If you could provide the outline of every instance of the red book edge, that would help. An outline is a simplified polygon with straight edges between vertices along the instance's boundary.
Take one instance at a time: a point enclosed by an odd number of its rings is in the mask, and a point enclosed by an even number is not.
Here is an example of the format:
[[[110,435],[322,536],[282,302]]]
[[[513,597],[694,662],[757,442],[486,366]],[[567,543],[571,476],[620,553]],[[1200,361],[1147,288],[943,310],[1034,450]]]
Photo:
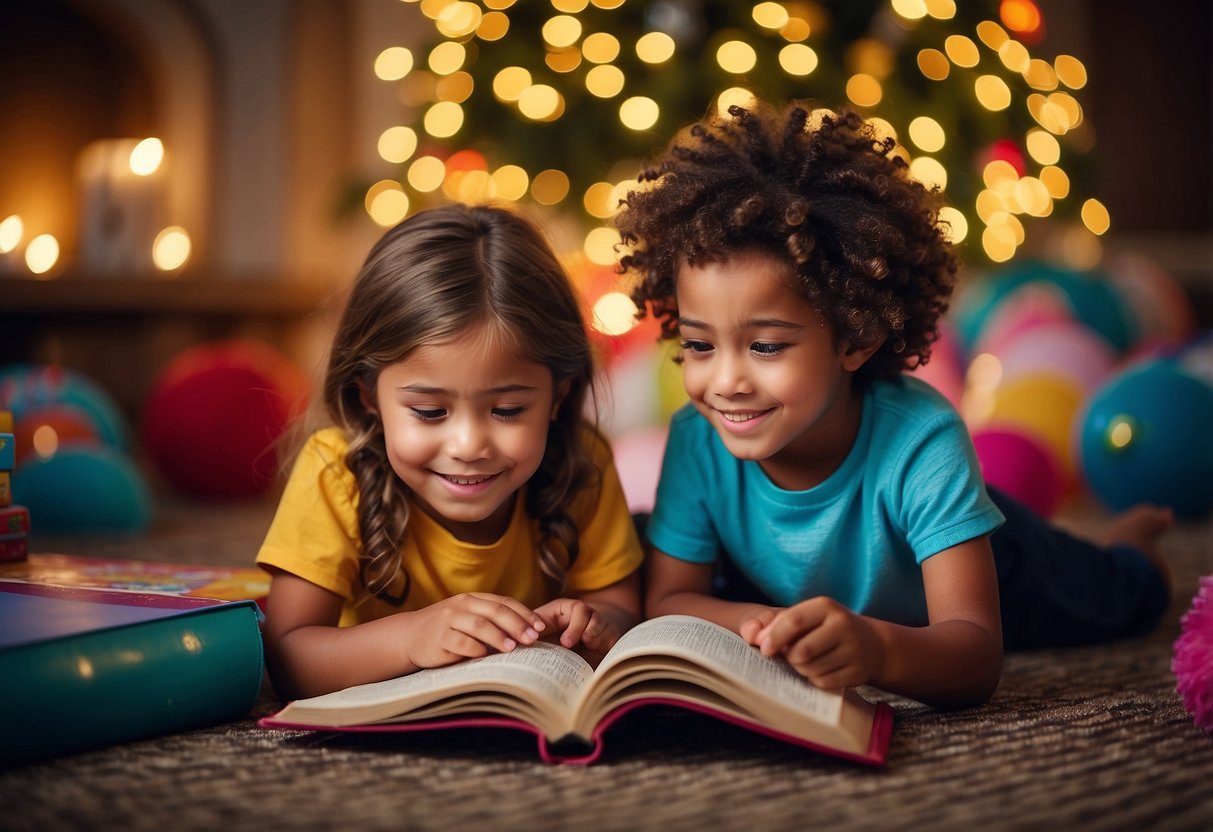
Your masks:
[[[626,703],[609,712],[596,727],[591,738],[592,749],[587,754],[571,755],[554,753],[542,732],[529,723],[508,717],[484,716],[449,718],[438,718],[407,723],[384,723],[334,727],[284,721],[273,715],[260,719],[257,724],[262,728],[326,731],[341,733],[397,733],[454,728],[505,728],[522,730],[534,734],[538,740],[538,751],[541,761],[550,764],[589,765],[598,760],[604,749],[604,733],[617,721],[632,711],[642,707],[665,705],[697,712],[794,745],[802,746],[826,755],[873,767],[885,766],[891,737],[894,711],[886,702],[876,703],[868,750],[861,754],[846,752],[786,734],[773,728],[718,711],[708,706],[662,697],[648,697]]]

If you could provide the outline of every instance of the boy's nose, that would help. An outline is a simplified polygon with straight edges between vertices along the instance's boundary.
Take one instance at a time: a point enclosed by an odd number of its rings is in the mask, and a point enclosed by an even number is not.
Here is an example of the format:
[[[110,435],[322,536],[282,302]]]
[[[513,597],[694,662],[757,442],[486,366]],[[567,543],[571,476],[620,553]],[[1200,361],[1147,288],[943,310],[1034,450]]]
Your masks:
[[[744,360],[730,356],[722,356],[718,360],[714,379],[717,391],[720,395],[730,397],[752,393],[753,388],[747,374]]]

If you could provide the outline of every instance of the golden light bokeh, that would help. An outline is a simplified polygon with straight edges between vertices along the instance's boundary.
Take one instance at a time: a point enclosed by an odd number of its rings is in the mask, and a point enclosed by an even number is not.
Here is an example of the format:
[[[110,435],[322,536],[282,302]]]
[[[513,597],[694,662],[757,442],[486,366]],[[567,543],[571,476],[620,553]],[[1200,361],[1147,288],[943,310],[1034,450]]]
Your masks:
[[[546,21],[542,27],[542,37],[547,44],[556,48],[565,48],[573,45],[580,39],[582,32],[582,25],[579,19],[570,15],[557,15]]]
[[[187,230],[179,226],[170,226],[161,230],[154,239],[152,246],[152,258],[154,266],[163,271],[173,271],[179,269],[188,261],[191,251],[191,240]]]
[[[959,67],[970,68],[974,67],[979,63],[980,57],[976,44],[967,36],[956,34],[952,34],[945,39],[945,52],[948,58]]]
[[[779,31],[789,23],[790,16],[786,7],[779,3],[773,2],[761,2],[753,7],[751,14],[755,23],[764,28]]]
[[[554,205],[560,203],[567,197],[570,185],[568,177],[564,172],[554,169],[546,169],[535,176],[532,182],[530,191],[533,199],[537,202],[544,205]]]
[[[1107,208],[1098,199],[1090,198],[1083,203],[1081,210],[1081,219],[1086,228],[1096,235],[1102,235],[1110,229],[1110,215]]]
[[[377,148],[380,157],[389,162],[399,164],[408,160],[415,153],[418,143],[417,133],[410,127],[401,125],[389,128],[380,135]]]
[[[778,60],[781,67],[788,75],[801,76],[806,76],[810,74],[817,68],[819,61],[817,54],[811,47],[801,43],[792,43],[783,47],[778,54]]]
[[[640,60],[649,64],[661,64],[673,57],[676,47],[674,39],[664,32],[656,31],[647,33],[637,40],[635,47],[635,51]]]
[[[375,59],[373,70],[376,76],[382,80],[393,81],[402,79],[411,71],[414,65],[414,60],[411,50],[401,46],[385,48]]]
[[[869,75],[861,73],[852,76],[848,79],[845,89],[847,98],[856,105],[862,107],[873,107],[881,101],[883,94],[883,88],[877,79]]]
[[[937,49],[929,48],[918,51],[917,60],[918,67],[924,76],[931,80],[941,81],[947,78],[950,72],[951,65],[946,55]]]
[[[532,74],[526,69],[519,66],[509,66],[499,71],[494,77],[492,86],[494,94],[499,100],[507,102],[516,102],[522,94],[532,83]]]
[[[522,199],[526,194],[530,184],[529,176],[521,166],[510,164],[502,166],[494,171],[491,176],[493,187],[496,193],[500,198],[510,201],[516,201]]]
[[[1010,106],[1012,97],[1010,88],[1003,79],[995,75],[980,75],[974,82],[974,90],[978,100],[981,105],[992,111],[1001,111]]]
[[[946,206],[940,209],[938,217],[938,225],[945,238],[952,244],[960,244],[968,235],[968,222],[964,215],[956,208],[952,206]]]
[[[721,44],[716,53],[716,60],[719,66],[728,73],[737,75],[744,74],[753,69],[757,62],[757,53],[751,45],[743,41],[734,39]]]
[[[58,262],[60,251],[59,241],[52,234],[40,234],[31,239],[25,250],[25,262],[30,271],[36,275],[43,275],[48,273]]]
[[[593,95],[600,98],[611,98],[622,92],[626,80],[622,71],[617,67],[611,64],[604,64],[592,68],[586,75],[585,84],[588,91]]]
[[[24,234],[24,222],[20,215],[13,214],[0,221],[0,254],[6,254],[12,251],[19,245]]]
[[[160,139],[153,137],[149,137],[138,142],[132,150],[129,157],[129,165],[131,172],[138,176],[148,176],[158,170],[164,158],[165,152],[164,146]]]
[[[431,106],[426,112],[423,118],[423,125],[426,133],[436,138],[448,138],[456,134],[462,126],[464,118],[463,108],[459,104],[452,102],[438,102]]]
[[[460,43],[453,41],[444,41],[433,48],[429,53],[427,62],[431,71],[438,75],[448,75],[461,69],[467,58],[466,48]]]
[[[440,159],[431,155],[426,155],[417,158],[409,167],[406,175],[406,179],[411,188],[419,192],[426,193],[437,190],[441,185],[446,175],[445,163]]]
[[[597,32],[587,36],[582,43],[581,50],[586,60],[598,64],[608,63],[615,60],[619,55],[621,48],[619,41],[614,35],[606,32]]]
[[[658,120],[660,113],[659,105],[653,99],[643,96],[635,96],[627,99],[622,102],[619,109],[619,116],[622,123],[630,129],[639,131],[651,128]]]
[[[922,150],[929,153],[936,152],[943,148],[946,142],[946,135],[942,126],[935,119],[928,116],[919,116],[912,120],[908,130],[910,139]]]

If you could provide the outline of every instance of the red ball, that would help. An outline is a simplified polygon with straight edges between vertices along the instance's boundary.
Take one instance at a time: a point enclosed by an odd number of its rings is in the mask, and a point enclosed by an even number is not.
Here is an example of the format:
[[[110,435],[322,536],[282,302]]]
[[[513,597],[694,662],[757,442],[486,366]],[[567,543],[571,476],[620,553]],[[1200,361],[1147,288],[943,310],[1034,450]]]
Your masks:
[[[273,483],[280,467],[276,444],[292,420],[305,409],[310,385],[306,376],[287,359],[268,345],[253,341],[235,340],[200,345],[184,351],[171,361],[156,382],[145,407],[142,432],[144,443],[156,467],[174,485],[191,496],[214,498],[245,498],[265,493]]]

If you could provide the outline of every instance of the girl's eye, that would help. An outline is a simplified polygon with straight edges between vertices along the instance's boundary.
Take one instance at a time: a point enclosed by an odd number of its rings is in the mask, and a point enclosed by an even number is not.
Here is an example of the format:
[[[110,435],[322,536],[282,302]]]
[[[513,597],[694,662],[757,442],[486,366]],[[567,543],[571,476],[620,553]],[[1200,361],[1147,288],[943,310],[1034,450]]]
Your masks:
[[[445,416],[445,410],[441,408],[425,408],[411,407],[410,409],[416,418],[425,422],[436,421]]]
[[[494,408],[492,412],[495,417],[501,420],[507,421],[519,417],[526,409],[522,407],[512,407],[510,408]]]
[[[776,355],[781,352],[787,347],[787,343],[755,342],[750,347],[751,351],[760,355]]]
[[[704,353],[709,352],[713,349],[712,345],[704,341],[692,340],[685,340],[680,343],[681,349],[697,353]]]

